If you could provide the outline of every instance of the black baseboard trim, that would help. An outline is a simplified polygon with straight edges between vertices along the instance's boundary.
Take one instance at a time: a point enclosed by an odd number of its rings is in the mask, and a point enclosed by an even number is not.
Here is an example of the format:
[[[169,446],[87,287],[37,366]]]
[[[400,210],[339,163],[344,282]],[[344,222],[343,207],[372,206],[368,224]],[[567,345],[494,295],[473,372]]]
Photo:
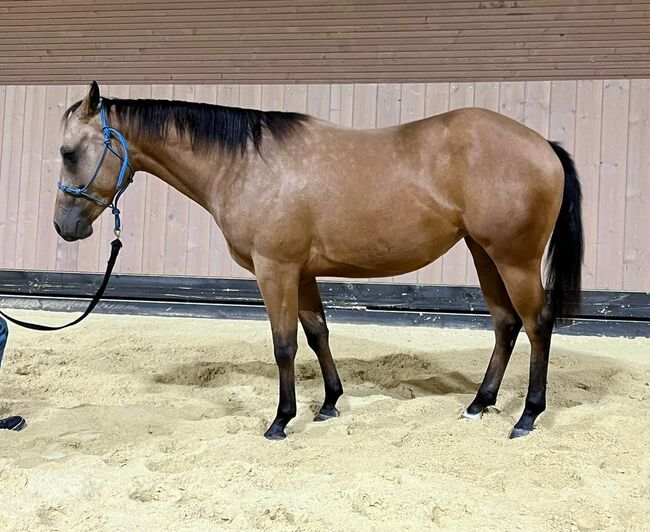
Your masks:
[[[320,282],[319,286],[329,320],[341,322],[489,329],[492,325],[480,289],[475,287],[336,282]],[[263,319],[267,316],[255,280],[172,276],[122,275],[112,276],[103,300],[95,310],[102,313],[240,319]],[[101,275],[39,271],[0,270],[0,304],[2,308],[40,309],[54,311],[81,311],[101,281]],[[584,291],[581,312],[558,326],[558,333],[636,337],[650,337],[650,293],[630,292]]]

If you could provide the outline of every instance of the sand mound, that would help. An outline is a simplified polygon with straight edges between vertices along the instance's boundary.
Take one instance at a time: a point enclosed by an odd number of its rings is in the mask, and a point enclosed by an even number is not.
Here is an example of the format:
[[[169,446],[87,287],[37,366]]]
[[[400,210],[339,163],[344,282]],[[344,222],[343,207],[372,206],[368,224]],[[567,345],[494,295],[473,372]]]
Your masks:
[[[549,407],[532,436],[513,441],[506,439],[522,408],[527,382],[528,346],[522,336],[511,362],[496,411],[476,423],[457,419],[472,398],[483,375],[492,346],[492,333],[420,328],[332,325],[332,347],[347,395],[339,402],[342,417],[321,424],[310,421],[322,400],[322,382],[315,358],[302,341],[297,365],[299,412],[283,442],[267,442],[261,435],[276,411],[277,381],[268,323],[128,317],[96,316],[71,331],[43,335],[13,328],[0,379],[0,417],[16,413],[27,416],[29,427],[21,433],[0,432],[0,529],[46,530],[182,530],[189,529],[354,530],[493,529],[558,530],[645,529],[650,503],[650,454],[647,431],[650,426],[650,340],[556,337],[551,359]],[[63,315],[39,313],[38,318],[62,323]]]

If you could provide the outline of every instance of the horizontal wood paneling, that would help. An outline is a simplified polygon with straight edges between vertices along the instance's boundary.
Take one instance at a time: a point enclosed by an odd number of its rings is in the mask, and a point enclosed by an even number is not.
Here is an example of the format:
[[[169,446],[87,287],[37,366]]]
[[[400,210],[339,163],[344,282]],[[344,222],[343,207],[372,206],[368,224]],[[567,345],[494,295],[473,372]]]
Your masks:
[[[94,78],[104,83],[334,83],[371,82],[392,83],[449,81],[542,80],[650,77],[650,1],[513,0],[475,1],[304,0],[182,1],[119,0],[112,2],[69,0],[0,0],[0,84],[51,84],[84,83]]]
[[[525,123],[547,137],[561,141],[575,157],[583,185],[586,252],[584,271],[584,288],[597,289],[650,291],[650,241],[647,237],[650,211],[650,80],[576,80],[571,81],[281,85],[194,85],[108,86],[103,89],[108,96],[176,98],[229,105],[308,112],[340,124],[357,127],[389,126],[429,116],[454,108],[473,105],[491,108]],[[59,165],[60,117],[65,107],[83,94],[84,86],[0,86],[0,268],[32,269],[95,272],[103,269],[112,237],[112,221],[107,214],[98,220],[93,237],[72,245],[57,238],[51,220]],[[251,277],[229,258],[225,241],[208,214],[153,176],[139,174],[124,200],[124,250],[116,271],[127,273]],[[462,242],[443,257],[420,271],[385,281],[411,283],[477,285],[473,263]]]

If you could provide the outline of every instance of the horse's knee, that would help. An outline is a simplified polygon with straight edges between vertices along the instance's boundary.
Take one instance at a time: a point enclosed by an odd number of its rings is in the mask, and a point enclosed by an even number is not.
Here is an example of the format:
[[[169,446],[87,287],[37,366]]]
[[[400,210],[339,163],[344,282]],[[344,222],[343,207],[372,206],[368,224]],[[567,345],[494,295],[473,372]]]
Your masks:
[[[289,342],[280,340],[275,343],[274,348],[274,353],[276,361],[279,367],[285,367],[294,363],[297,350],[297,344],[294,342]]]
[[[494,320],[497,343],[505,347],[512,348],[519,332],[522,326],[522,319],[513,311],[502,309],[495,313]]]
[[[546,305],[540,309],[535,317],[530,324],[527,324],[527,330],[531,337],[531,341],[535,341],[536,338],[545,344],[550,341],[551,336],[554,324],[554,318],[552,310]]]

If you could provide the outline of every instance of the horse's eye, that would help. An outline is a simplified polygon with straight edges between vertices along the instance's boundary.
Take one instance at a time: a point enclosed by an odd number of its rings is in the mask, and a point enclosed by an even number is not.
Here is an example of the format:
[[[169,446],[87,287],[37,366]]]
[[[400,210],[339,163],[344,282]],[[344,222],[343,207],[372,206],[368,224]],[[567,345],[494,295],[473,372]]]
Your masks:
[[[75,163],[77,159],[77,157],[76,150],[68,148],[62,147],[61,147],[60,151],[62,159],[67,163]]]

